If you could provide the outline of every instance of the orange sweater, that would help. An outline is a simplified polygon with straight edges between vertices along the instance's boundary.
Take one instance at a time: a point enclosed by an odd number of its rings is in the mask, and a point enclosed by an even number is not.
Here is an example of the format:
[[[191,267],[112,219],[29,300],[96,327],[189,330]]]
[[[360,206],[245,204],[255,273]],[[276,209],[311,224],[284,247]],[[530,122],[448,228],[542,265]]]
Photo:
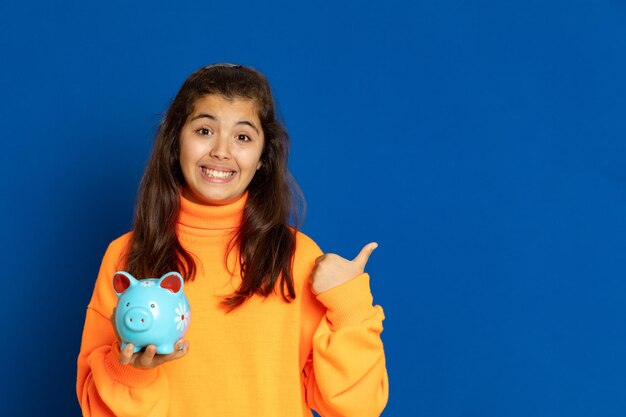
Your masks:
[[[220,297],[232,293],[241,280],[237,271],[232,276],[224,262],[225,247],[240,221],[246,196],[233,204],[219,207],[200,206],[182,198],[178,222],[178,236],[183,247],[195,255],[198,269],[195,280],[184,285],[193,315],[186,338],[191,343],[186,357],[166,363],[155,369],[145,370],[119,364],[119,348],[110,318],[118,298],[112,288],[112,278],[115,271],[124,269],[123,254],[129,241],[129,233],[111,243],[106,251],[87,311],[80,353],[78,358],[77,393],[84,416],[125,416],[192,417],[197,416],[236,417],[288,417],[311,416],[311,407],[325,417],[363,417],[380,415],[388,397],[387,375],[383,347],[380,337],[384,315],[381,307],[373,306],[368,274],[363,274],[315,297],[310,290],[309,278],[316,258],[323,253],[314,242],[302,233],[298,233],[294,267],[296,299],[288,304],[278,293],[267,298],[254,296],[229,314],[219,307]],[[232,266],[236,255],[231,255],[228,261]]]

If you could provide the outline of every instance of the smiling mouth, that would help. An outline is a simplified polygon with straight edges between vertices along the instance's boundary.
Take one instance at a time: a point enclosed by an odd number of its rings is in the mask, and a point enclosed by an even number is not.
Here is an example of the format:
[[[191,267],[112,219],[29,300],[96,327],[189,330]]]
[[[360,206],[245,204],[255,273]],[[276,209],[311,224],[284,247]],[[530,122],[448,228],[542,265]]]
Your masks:
[[[203,174],[210,178],[214,178],[223,179],[231,177],[235,174],[235,171],[224,171],[209,169],[205,167],[200,168],[202,169]]]

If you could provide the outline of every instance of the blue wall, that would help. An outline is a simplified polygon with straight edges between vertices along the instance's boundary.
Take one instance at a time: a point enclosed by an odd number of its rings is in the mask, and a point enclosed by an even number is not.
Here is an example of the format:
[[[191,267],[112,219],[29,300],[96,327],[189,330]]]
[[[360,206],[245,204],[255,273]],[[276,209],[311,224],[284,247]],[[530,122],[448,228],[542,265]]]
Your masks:
[[[291,167],[309,202],[304,230],[326,250],[353,257],[370,239],[381,244],[368,263],[375,299],[386,311],[384,338],[392,393],[384,416],[626,416],[626,313],[626,4],[620,1],[524,1],[515,6],[502,2],[448,0],[409,2],[331,2],[184,2],[179,6],[142,2],[1,2],[0,7],[0,100],[1,134],[3,299],[0,308],[8,332],[1,346],[4,365],[3,415],[81,415],[74,394],[75,368],[85,310],[106,244],[129,228],[135,193],[159,118],[187,74],[208,63],[224,61],[252,65],[268,75],[293,141]]]

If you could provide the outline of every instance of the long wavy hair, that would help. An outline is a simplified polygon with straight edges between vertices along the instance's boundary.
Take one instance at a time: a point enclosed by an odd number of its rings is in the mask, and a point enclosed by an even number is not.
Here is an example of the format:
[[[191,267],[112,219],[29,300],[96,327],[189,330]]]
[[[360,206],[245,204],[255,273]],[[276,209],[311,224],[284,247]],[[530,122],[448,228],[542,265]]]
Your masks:
[[[292,270],[292,261],[295,250],[295,236],[304,206],[304,200],[300,189],[288,170],[289,137],[284,127],[277,117],[269,83],[263,75],[251,68],[229,64],[216,64],[199,69],[185,81],[169,107],[156,135],[152,152],[139,187],[135,210],[132,235],[126,260],[126,269],[135,276],[144,277],[160,276],[172,270],[180,271],[186,281],[193,280],[196,274],[196,264],[193,256],[182,247],[176,234],[181,191],[185,181],[179,162],[181,129],[192,112],[197,98],[212,94],[230,98],[251,99],[255,103],[265,140],[261,158],[262,164],[249,185],[241,224],[236,231],[225,255],[225,263],[230,251],[238,249],[242,281],[238,289],[220,301],[228,311],[235,309],[256,293],[267,298],[279,286],[283,298],[289,302],[295,298]]]

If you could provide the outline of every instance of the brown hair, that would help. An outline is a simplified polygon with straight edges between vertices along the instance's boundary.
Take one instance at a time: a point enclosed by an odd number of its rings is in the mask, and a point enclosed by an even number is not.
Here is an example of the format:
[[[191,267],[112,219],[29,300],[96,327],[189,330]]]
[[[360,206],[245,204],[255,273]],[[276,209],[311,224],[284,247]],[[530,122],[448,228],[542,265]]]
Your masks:
[[[221,302],[229,311],[239,306],[255,293],[266,297],[273,292],[278,280],[284,300],[289,301],[295,298],[292,270],[292,260],[295,249],[295,238],[301,206],[304,202],[301,192],[288,170],[289,136],[275,114],[274,103],[269,84],[263,75],[251,68],[228,64],[216,64],[199,69],[184,82],[169,108],[157,132],[152,152],[138,191],[131,242],[127,256],[127,269],[133,276],[148,277],[160,276],[170,271],[180,271],[186,280],[193,280],[196,273],[196,265],[192,255],[185,251],[177,238],[176,231],[181,189],[185,183],[179,161],[180,133],[198,98],[212,93],[228,98],[254,99],[265,139],[261,159],[262,163],[248,187],[248,196],[244,209],[242,222],[229,245],[229,251],[238,248],[242,280],[239,288]],[[290,220],[294,223],[294,228],[289,227]]]

